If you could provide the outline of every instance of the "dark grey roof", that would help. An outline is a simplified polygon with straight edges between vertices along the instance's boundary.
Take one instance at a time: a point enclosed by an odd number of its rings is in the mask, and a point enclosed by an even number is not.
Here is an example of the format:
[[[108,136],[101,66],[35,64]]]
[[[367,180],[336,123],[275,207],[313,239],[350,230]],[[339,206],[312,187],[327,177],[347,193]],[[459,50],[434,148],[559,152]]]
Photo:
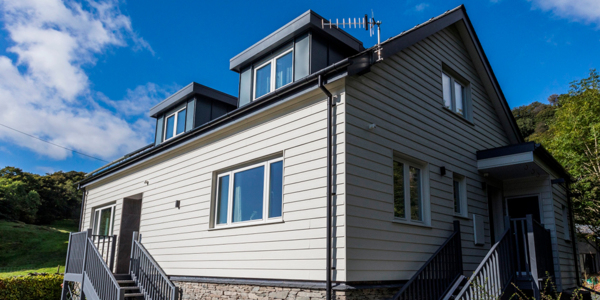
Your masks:
[[[309,10],[255,44],[234,57],[230,61],[230,69],[239,73],[242,67],[263,55],[271,51],[287,42],[294,36],[302,33],[309,28],[320,31],[325,35],[338,41],[358,52],[364,50],[362,42],[346,32],[338,28],[333,28],[324,30],[321,28],[323,17],[311,10]]]
[[[205,86],[195,82],[193,82],[188,85],[175,93],[169,97],[159,103],[150,109],[150,117],[156,118],[160,113],[165,111],[171,108],[176,105],[190,96],[198,94],[204,96],[235,106],[237,106],[238,99],[236,97]]]

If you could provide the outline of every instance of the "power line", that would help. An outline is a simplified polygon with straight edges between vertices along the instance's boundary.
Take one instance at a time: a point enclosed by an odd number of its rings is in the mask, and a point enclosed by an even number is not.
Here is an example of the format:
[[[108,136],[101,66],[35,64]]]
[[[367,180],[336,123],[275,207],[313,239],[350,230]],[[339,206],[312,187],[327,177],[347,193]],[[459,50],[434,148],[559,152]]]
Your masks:
[[[26,133],[16,129],[0,123],[0,126],[2,126],[9,129],[36,139],[47,143],[73,152],[87,157],[102,161],[108,163],[108,161],[77,151],[51,142],[40,138],[36,136]]]

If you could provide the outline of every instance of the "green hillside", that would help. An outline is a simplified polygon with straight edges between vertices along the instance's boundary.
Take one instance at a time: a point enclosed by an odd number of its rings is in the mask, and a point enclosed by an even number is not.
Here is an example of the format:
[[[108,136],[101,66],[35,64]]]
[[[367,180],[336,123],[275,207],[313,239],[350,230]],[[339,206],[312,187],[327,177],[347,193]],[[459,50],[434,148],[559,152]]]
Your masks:
[[[0,220],[0,277],[14,276],[19,275],[25,275],[30,272],[37,272],[56,273],[58,264],[61,266],[60,272],[64,272],[64,267],[69,234],[70,231],[77,231],[77,221],[73,220],[56,221],[50,226],[45,226],[31,225],[23,223],[9,222]]]

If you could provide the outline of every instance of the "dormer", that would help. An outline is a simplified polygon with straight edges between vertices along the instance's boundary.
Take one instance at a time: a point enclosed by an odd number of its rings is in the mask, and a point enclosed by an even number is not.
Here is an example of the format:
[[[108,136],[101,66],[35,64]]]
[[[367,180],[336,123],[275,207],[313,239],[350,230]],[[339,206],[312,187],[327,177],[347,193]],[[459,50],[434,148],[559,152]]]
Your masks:
[[[213,89],[197,83],[193,82],[150,109],[150,116],[156,118],[155,145],[158,145],[188,131],[207,123],[237,108],[237,98],[228,94]]]
[[[286,85],[303,78],[343,59],[364,50],[363,43],[341,29],[333,27],[321,28],[323,18],[311,10],[309,10],[295,19],[236,56],[230,60],[230,69],[240,74],[239,97],[239,107],[261,98]]]

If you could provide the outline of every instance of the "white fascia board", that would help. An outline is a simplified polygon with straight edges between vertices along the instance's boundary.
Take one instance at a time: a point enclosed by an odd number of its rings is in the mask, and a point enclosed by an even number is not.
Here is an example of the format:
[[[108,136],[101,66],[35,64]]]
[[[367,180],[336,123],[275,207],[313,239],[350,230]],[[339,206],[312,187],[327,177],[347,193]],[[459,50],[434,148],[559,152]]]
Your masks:
[[[530,152],[526,152],[508,155],[478,160],[477,163],[478,170],[484,170],[498,167],[514,165],[534,162],[534,156],[532,151],[528,151]]]

